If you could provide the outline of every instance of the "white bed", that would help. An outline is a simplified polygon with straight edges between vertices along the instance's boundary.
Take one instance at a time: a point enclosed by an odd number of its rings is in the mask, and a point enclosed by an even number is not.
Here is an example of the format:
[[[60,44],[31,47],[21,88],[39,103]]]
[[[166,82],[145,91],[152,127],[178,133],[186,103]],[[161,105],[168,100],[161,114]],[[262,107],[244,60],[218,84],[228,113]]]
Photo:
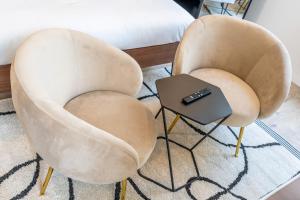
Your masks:
[[[0,0],[0,23],[1,27],[0,34],[0,65],[10,64],[14,56],[16,49],[25,38],[32,33],[41,29],[57,27],[68,28],[88,33],[98,38],[106,41],[122,49],[131,49],[158,45],[172,43],[179,41],[188,25],[194,20],[192,16],[172,0],[5,0]]]

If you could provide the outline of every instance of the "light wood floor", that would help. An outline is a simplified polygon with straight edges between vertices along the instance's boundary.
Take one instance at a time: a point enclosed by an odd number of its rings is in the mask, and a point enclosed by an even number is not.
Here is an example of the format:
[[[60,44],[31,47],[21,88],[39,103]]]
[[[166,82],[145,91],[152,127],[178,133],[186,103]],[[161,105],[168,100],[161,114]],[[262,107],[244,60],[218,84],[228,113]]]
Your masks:
[[[291,88],[289,96],[283,104],[275,114],[270,117],[266,119],[261,120],[274,130],[291,144],[300,151],[300,87],[297,86],[293,84]]]
[[[300,184],[300,180],[299,178],[293,182],[282,189],[273,195],[269,198],[266,200],[296,200],[300,199],[300,190],[299,192]]]

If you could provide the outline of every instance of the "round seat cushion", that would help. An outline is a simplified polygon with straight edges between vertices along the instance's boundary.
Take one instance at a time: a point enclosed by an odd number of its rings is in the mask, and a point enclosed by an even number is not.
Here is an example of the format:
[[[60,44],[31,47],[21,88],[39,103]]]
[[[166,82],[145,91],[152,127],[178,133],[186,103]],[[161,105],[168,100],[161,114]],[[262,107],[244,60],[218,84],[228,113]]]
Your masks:
[[[65,109],[77,117],[100,129],[104,130],[109,133],[125,141],[133,147],[137,152],[139,156],[139,168],[143,165],[149,157],[153,150],[156,142],[157,135],[155,129],[155,123],[153,115],[145,106],[133,97],[119,93],[110,91],[95,91],[80,95],[72,99],[65,105]]]
[[[223,70],[212,68],[202,68],[193,71],[189,74],[192,76],[202,80],[219,87],[222,91],[230,105],[232,109],[232,115],[223,123],[229,126],[240,127],[244,127],[254,122],[257,118],[259,114],[260,110],[260,103],[258,98],[256,94],[252,88],[248,84],[238,77],[231,73],[227,72]]]

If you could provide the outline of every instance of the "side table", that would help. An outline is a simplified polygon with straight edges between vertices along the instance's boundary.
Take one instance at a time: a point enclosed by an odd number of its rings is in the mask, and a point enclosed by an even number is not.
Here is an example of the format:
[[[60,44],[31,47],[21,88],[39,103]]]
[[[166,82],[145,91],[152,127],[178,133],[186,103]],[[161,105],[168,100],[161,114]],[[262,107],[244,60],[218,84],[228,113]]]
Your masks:
[[[208,136],[230,116],[232,112],[230,106],[220,88],[186,74],[178,75],[161,79],[156,81],[156,85],[160,101],[164,127],[164,136],[159,136],[158,139],[164,139],[166,142],[167,154],[168,158],[171,186],[171,188],[142,174],[140,170],[138,170],[138,174],[145,179],[152,182],[165,189],[172,192],[175,192],[192,183],[195,180],[190,180],[185,184],[175,188],[173,173],[172,162],[169,144],[170,142],[190,152],[192,157],[197,176],[199,176],[199,169],[195,159],[193,150]],[[219,122],[190,148],[186,147],[186,146],[168,138],[168,135],[180,117],[184,117],[202,125],[206,125],[219,120]],[[184,105],[182,102],[182,98],[191,94],[204,88],[208,88],[211,90],[211,94],[189,105]],[[177,115],[167,130],[165,109],[172,111]]]

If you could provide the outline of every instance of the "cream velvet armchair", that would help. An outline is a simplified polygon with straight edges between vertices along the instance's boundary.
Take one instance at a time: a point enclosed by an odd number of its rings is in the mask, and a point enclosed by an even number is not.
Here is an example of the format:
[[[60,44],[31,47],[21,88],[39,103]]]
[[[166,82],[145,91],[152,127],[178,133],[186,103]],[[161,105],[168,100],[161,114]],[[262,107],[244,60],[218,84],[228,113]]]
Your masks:
[[[12,92],[13,102],[19,119],[26,132],[33,147],[50,166],[47,176],[41,191],[43,195],[54,169],[69,177],[88,183],[101,184],[107,184],[124,180],[121,185],[126,186],[126,178],[134,174],[148,159],[155,145],[157,135],[154,127],[154,118],[150,110],[144,107],[135,97],[142,84],[142,72],[137,62],[125,53],[98,40],[88,35],[75,31],[63,29],[48,29],[34,34],[25,41],[17,51],[11,70]],[[124,198],[124,189],[122,194]]]
[[[239,151],[242,138],[245,127],[253,122],[258,118],[268,117],[277,110],[287,96],[291,83],[291,64],[288,52],[282,43],[271,33],[259,25],[247,21],[225,16],[214,15],[202,17],[194,21],[186,31],[176,53],[173,70],[173,74],[179,74],[186,73],[220,87],[229,102],[233,112],[231,116],[223,124],[235,127],[241,127],[235,155],[238,156]]]

